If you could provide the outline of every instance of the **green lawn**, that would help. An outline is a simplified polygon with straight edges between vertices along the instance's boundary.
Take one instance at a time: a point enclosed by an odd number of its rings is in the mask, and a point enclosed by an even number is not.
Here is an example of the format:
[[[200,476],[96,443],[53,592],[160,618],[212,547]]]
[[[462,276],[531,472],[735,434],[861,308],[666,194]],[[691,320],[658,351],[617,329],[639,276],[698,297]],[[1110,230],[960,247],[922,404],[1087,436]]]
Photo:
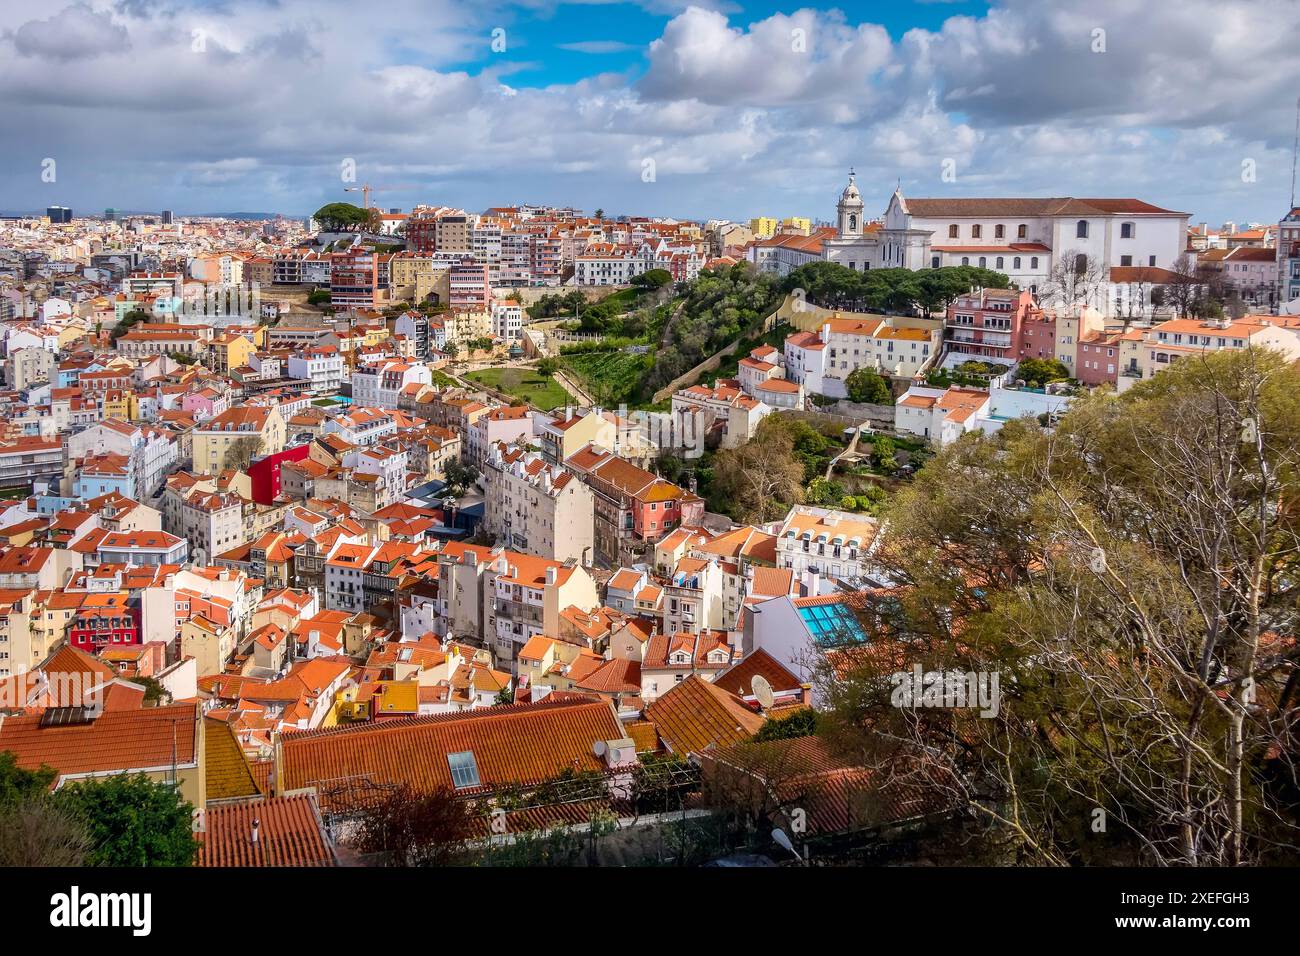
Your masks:
[[[469,380],[505,393],[521,401],[548,411],[564,405],[570,401],[568,394],[552,377],[540,375],[536,370],[525,368],[490,368],[468,373],[463,377]]]

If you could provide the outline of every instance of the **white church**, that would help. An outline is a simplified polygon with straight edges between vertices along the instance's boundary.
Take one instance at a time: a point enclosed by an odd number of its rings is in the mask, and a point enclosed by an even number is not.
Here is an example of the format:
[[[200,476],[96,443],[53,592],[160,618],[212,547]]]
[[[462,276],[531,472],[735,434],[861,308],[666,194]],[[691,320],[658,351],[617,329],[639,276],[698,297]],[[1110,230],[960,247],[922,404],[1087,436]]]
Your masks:
[[[1187,247],[1189,213],[1172,211],[1132,198],[905,198],[898,187],[893,193],[882,218],[868,221],[853,172],[837,203],[837,224],[833,233],[827,229],[820,245],[820,258],[860,271],[876,268],[918,269],[970,265],[1002,272],[1021,288],[1033,292],[1046,283],[1054,261],[1062,255],[1085,256],[1110,268],[1112,285],[1131,280],[1125,269],[1169,270]],[[817,254],[805,242],[805,252],[811,260]]]

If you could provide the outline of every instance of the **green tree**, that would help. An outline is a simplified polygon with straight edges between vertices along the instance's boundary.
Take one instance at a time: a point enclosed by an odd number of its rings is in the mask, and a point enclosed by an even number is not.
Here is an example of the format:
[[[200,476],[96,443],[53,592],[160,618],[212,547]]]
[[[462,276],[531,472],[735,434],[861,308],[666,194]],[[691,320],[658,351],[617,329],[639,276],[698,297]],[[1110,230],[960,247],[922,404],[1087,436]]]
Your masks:
[[[875,435],[872,440],[871,459],[876,466],[885,471],[892,471],[897,467],[896,458],[896,444],[893,438],[887,435]]]
[[[146,311],[138,309],[132,309],[125,313],[120,321],[116,323],[110,333],[110,339],[114,342],[129,331],[136,324],[143,321],[147,321],[150,317]]]
[[[818,723],[817,713],[812,707],[804,707],[785,716],[766,720],[752,740],[762,742],[803,737],[816,734]]]
[[[8,807],[45,794],[53,784],[58,774],[53,768],[43,764],[35,771],[19,767],[14,753],[10,751],[0,752],[0,807]]]
[[[883,377],[870,368],[860,367],[852,372],[845,380],[845,386],[850,400],[857,403],[886,404],[893,404],[892,394],[888,384]]]
[[[660,288],[669,284],[673,281],[672,274],[666,269],[651,269],[632,278],[631,283],[635,287],[652,290]]]
[[[1251,349],[1187,358],[1121,394],[1105,391],[1079,398],[1051,433],[1027,421],[1009,422],[995,435],[970,434],[942,448],[894,498],[874,559],[895,586],[886,599],[863,595],[861,619],[871,650],[845,648],[825,655],[817,679],[829,708],[824,729],[829,740],[882,769],[904,767],[933,794],[968,809],[987,825],[984,843],[995,841],[1023,862],[1042,864],[1130,863],[1233,866],[1251,863],[1296,863],[1299,843],[1291,760],[1276,744],[1294,722],[1295,660],[1289,636],[1300,626],[1300,420],[1300,368],[1279,353]],[[999,681],[982,710],[900,706],[898,672],[913,666]]]
[[[557,360],[550,357],[546,357],[537,362],[536,369],[538,374],[545,377],[554,376],[559,369],[559,364]]]
[[[1056,359],[1032,358],[1020,361],[1015,374],[1017,379],[1024,381],[1029,387],[1041,387],[1048,383],[1062,381],[1069,379],[1069,371],[1063,363]]]
[[[62,788],[57,795],[60,804],[75,814],[86,824],[93,847],[86,860],[91,865],[132,867],[191,866],[198,845],[192,833],[193,806],[182,797],[178,788],[151,780],[142,774],[113,776],[99,780],[74,782]]]
[[[445,465],[444,479],[447,483],[449,491],[455,495],[462,495],[477,481],[479,474],[477,468],[470,464],[456,460],[452,460]]]
[[[317,210],[313,216],[324,232],[348,231],[365,225],[370,219],[370,214],[366,209],[344,202],[337,202],[324,205]]]

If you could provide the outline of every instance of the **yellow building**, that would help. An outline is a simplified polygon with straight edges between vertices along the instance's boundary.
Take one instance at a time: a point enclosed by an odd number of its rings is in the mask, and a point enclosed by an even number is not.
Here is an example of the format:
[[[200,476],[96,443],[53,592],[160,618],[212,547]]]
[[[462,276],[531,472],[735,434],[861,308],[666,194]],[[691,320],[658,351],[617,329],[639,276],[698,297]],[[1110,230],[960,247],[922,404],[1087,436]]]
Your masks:
[[[811,234],[812,230],[812,222],[810,218],[804,217],[788,217],[782,220],[781,225],[782,231],[788,233],[796,233],[807,236]]]
[[[192,454],[194,470],[214,475],[228,467],[244,467],[253,456],[274,454],[284,449],[285,422],[277,409],[258,406],[240,406],[223,412],[193,432]]]
[[[436,295],[436,302],[444,303],[448,302],[450,290],[449,283],[450,269],[446,267],[435,267],[432,257],[398,255],[390,263],[390,291],[394,301],[405,301],[415,303],[425,301],[431,293]]]
[[[583,414],[573,413],[542,423],[540,441],[544,456],[553,464],[560,464],[588,445],[594,443],[608,450],[615,450],[618,437],[617,425],[602,415],[591,412]]]
[[[103,404],[103,419],[116,419],[122,421],[128,421],[133,418],[132,411],[137,398],[133,392],[121,391],[105,397]]]
[[[211,344],[212,369],[219,374],[228,374],[231,370],[247,365],[250,357],[256,350],[255,343],[243,335],[227,331],[214,339]]]
[[[225,665],[231,658],[235,649],[235,635],[233,629],[221,626],[200,615],[183,622],[180,631],[181,656],[195,658],[197,673],[201,676],[221,673]]]
[[[750,220],[749,227],[751,231],[756,239],[766,239],[770,238],[775,234],[778,225],[777,220],[773,217],[759,217]]]

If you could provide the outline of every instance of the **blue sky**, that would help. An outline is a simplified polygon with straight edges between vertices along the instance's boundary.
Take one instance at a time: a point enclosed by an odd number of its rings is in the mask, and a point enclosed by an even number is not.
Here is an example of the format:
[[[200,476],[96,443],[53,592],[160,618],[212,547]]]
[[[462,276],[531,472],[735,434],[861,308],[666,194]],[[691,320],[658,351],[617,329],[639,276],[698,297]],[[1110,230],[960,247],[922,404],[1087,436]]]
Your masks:
[[[445,204],[473,210],[520,202],[554,203],[618,213],[694,218],[804,215],[828,220],[850,165],[856,167],[869,210],[881,212],[896,181],[910,196],[1131,196],[1191,212],[1195,220],[1277,221],[1288,204],[1295,100],[1300,72],[1292,38],[1300,34],[1300,5],[1292,0],[1187,0],[1171,6],[1136,0],[1022,0],[816,4],[719,0],[611,2],[393,0],[369,5],[343,0],[7,0],[0,8],[0,111],[11,135],[0,163],[0,209],[35,209],[59,203],[81,210],[170,208],[180,212],[260,211],[304,214],[347,195],[341,169],[355,165],[358,181],[404,187],[376,195],[382,205]],[[41,177],[47,159],[58,165],[54,182]],[[505,30],[505,51],[490,46],[497,29]]]
[[[646,65],[645,48],[660,35],[673,15],[668,8],[648,9],[643,4],[629,3],[563,3],[546,10],[527,5],[512,6],[500,20],[507,31],[507,52],[500,58],[521,68],[511,75],[511,85],[519,87],[541,87],[558,83],[573,83],[595,72],[620,72],[634,78],[644,72]],[[875,2],[826,5],[825,10],[856,11],[884,27],[896,41],[912,28],[937,29],[951,16],[985,14],[989,4],[975,0],[898,0],[894,2]],[[800,6],[766,0],[759,2],[728,3],[723,6],[734,23],[751,23]],[[478,52],[450,65],[469,70],[496,65],[498,60],[486,42]],[[416,65],[430,65],[429,59],[410,52],[394,51]]]

